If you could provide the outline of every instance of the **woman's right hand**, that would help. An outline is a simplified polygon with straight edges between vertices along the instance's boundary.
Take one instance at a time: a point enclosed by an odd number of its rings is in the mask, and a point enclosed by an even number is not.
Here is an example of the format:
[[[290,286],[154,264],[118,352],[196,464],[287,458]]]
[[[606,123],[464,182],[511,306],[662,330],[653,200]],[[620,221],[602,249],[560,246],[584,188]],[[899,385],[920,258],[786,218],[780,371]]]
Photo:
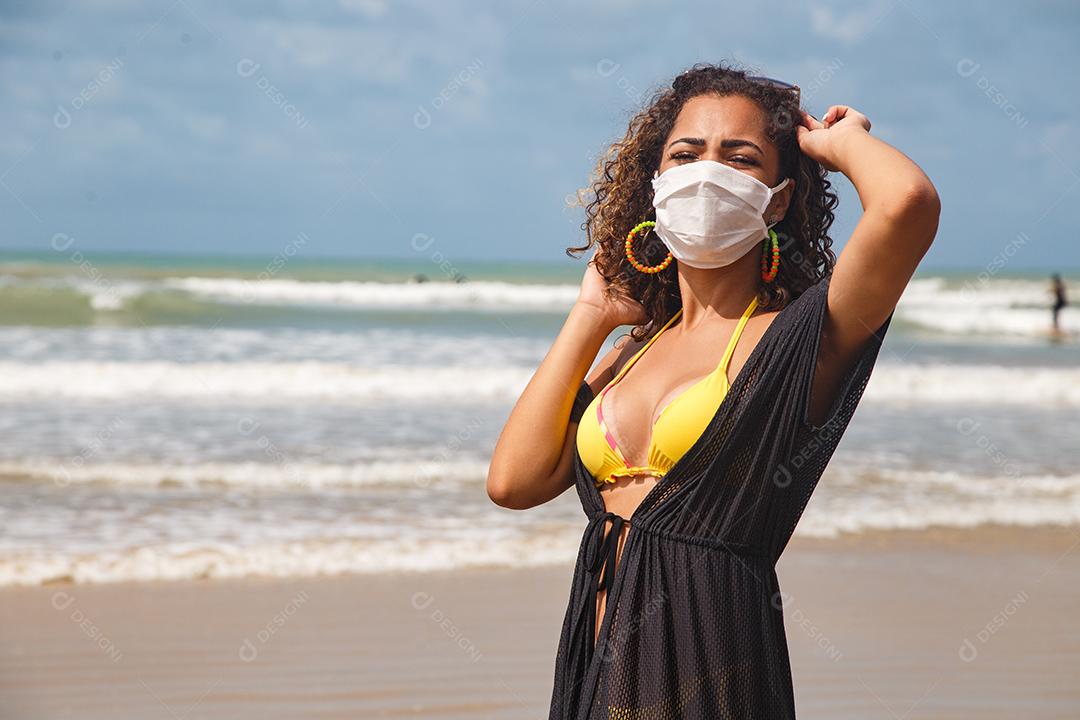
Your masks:
[[[613,299],[609,298],[606,292],[607,284],[595,265],[595,250],[592,258],[588,261],[577,299],[577,304],[588,307],[599,314],[612,329],[624,325],[637,325],[645,322],[646,316],[644,309],[638,302],[630,298],[620,297]]]

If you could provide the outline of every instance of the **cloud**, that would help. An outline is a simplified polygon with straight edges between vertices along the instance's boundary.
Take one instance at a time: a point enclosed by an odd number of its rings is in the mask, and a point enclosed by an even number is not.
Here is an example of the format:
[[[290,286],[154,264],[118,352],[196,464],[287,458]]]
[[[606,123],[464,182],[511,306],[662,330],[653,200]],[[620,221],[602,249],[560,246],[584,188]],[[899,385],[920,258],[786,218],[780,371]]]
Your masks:
[[[385,16],[388,11],[387,3],[383,0],[339,0],[339,6],[343,9],[347,11],[359,14],[370,19],[379,18]]]
[[[216,142],[225,138],[227,127],[226,119],[221,114],[189,113],[185,117],[185,123],[192,136],[207,142]]]
[[[830,7],[819,4],[813,4],[810,9],[811,29],[815,34],[825,38],[839,40],[848,44],[853,44],[862,40],[877,27],[883,18],[895,8],[898,0],[879,0],[847,12],[836,12]]]

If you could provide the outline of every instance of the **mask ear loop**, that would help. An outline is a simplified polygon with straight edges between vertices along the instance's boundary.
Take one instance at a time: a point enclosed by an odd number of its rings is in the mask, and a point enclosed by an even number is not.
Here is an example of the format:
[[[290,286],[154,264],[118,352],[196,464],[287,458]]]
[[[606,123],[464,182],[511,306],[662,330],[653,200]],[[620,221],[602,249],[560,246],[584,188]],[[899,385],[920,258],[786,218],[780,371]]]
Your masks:
[[[775,187],[769,189],[771,190],[770,201],[771,203],[772,198],[788,184],[791,179],[792,178],[786,177]],[[767,229],[770,229],[778,223],[782,218],[766,225]]]

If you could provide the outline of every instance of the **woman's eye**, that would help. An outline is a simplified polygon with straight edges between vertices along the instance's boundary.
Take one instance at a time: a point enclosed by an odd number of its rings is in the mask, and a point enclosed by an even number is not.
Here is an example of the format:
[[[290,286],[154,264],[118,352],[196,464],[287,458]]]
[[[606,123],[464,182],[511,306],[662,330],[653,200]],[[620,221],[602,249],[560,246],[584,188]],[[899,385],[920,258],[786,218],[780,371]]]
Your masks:
[[[699,158],[694,153],[686,151],[671,154],[670,158],[674,160],[696,160]],[[745,156],[734,156],[729,160],[740,164],[756,166],[758,162],[752,158]]]

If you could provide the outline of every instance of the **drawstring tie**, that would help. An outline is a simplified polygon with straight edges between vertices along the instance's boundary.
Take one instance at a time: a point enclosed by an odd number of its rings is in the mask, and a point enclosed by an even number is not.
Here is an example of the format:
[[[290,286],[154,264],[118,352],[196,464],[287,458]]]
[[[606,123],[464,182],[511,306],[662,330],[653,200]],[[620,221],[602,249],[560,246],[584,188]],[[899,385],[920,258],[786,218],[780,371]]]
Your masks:
[[[596,548],[589,569],[594,575],[602,570],[603,574],[598,580],[595,589],[597,593],[603,588],[606,593],[606,597],[609,598],[614,584],[614,577],[617,558],[618,545],[622,529],[626,521],[623,517],[614,513],[608,512],[604,514],[598,531]],[[612,526],[606,535],[603,535],[603,524],[608,519],[612,519]]]

